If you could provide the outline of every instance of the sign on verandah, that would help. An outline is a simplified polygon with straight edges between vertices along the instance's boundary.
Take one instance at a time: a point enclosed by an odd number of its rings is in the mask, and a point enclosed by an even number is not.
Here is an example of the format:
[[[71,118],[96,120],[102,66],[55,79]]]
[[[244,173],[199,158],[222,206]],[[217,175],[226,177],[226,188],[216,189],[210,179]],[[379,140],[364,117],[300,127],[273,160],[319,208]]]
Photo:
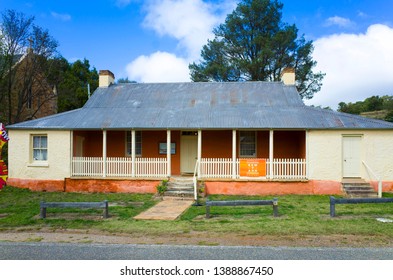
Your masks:
[[[266,160],[264,159],[240,159],[240,177],[265,177],[266,175]]]
[[[2,149],[5,144],[9,141],[9,138],[6,132],[4,125],[1,122],[0,125],[0,190],[6,185],[6,181],[8,176],[8,170],[6,165],[2,159]]]

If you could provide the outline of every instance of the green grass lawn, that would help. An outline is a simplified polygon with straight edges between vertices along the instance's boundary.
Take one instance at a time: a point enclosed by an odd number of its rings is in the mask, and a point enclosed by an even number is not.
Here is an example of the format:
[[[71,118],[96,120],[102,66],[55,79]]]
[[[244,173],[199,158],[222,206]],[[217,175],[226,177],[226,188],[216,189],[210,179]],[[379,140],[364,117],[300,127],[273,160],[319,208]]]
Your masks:
[[[273,218],[272,206],[261,206],[211,207],[211,219],[205,219],[205,206],[192,206],[177,221],[149,221],[133,220],[134,216],[151,207],[158,202],[151,194],[113,194],[93,193],[89,194],[73,193],[37,192],[6,186],[0,193],[0,230],[71,229],[92,229],[110,233],[141,234],[151,236],[178,234],[185,234],[191,232],[222,234],[228,233],[248,236],[259,235],[290,236],[315,235],[361,235],[391,240],[393,236],[393,223],[381,223],[376,218],[393,219],[393,203],[379,204],[336,205],[336,218],[331,218],[329,214],[329,196],[310,196],[294,195],[278,196],[279,204],[279,218]],[[109,219],[102,219],[102,210],[78,209],[47,209],[47,219],[39,219],[39,201],[102,201],[109,200]],[[270,199],[273,197],[209,196],[210,200],[241,199]],[[393,194],[384,193],[384,197],[393,197]]]

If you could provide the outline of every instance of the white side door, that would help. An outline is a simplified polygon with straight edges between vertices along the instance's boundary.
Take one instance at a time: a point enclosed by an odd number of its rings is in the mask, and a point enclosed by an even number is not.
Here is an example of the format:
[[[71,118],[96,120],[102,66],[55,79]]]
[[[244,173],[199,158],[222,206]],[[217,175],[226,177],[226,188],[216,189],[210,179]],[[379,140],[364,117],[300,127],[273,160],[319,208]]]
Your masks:
[[[361,144],[362,136],[343,136],[343,178],[361,178]]]

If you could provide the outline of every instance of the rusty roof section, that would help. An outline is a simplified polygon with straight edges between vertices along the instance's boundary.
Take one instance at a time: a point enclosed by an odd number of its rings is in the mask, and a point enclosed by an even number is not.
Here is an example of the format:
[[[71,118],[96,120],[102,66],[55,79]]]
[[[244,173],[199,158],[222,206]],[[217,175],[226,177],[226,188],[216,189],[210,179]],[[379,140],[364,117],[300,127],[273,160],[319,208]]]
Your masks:
[[[393,123],[322,109],[305,106],[294,86],[286,86],[280,82],[229,82],[223,83],[211,82],[206,83],[134,83],[113,85],[107,88],[98,88],[83,108],[35,120],[12,125],[9,129],[48,129],[85,130],[110,129],[115,130],[142,129],[393,129]]]

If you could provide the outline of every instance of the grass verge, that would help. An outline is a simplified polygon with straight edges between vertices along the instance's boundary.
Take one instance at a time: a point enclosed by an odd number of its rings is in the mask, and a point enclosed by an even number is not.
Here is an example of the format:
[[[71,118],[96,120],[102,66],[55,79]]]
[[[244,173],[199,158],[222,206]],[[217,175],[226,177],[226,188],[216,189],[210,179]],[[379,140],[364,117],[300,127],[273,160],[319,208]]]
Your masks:
[[[329,218],[329,196],[311,196],[293,195],[279,196],[279,218],[273,218],[272,206],[211,207],[212,219],[205,219],[205,206],[194,206],[190,208],[176,221],[148,221],[134,220],[133,217],[157,203],[153,196],[148,194],[112,194],[94,193],[88,194],[74,193],[34,192],[24,189],[13,188],[9,186],[0,191],[0,230],[7,231],[36,230],[50,230],[55,231],[61,229],[94,230],[110,234],[121,234],[151,236],[185,236],[191,233],[197,233],[201,236],[222,236],[253,237],[270,236],[287,238],[291,236],[295,238],[303,236],[362,236],[366,239],[375,239],[380,240],[382,245],[386,243],[393,244],[393,223],[377,222],[377,218],[393,219],[393,203],[383,204],[336,205],[336,218]],[[102,219],[102,210],[86,209],[47,209],[47,219],[39,219],[39,201],[102,201],[107,199],[110,204],[109,209],[110,219]],[[273,197],[210,196],[210,200],[241,199],[269,199]],[[393,194],[384,193],[384,197],[393,197]],[[215,241],[205,241],[198,242],[208,242],[216,244]]]

